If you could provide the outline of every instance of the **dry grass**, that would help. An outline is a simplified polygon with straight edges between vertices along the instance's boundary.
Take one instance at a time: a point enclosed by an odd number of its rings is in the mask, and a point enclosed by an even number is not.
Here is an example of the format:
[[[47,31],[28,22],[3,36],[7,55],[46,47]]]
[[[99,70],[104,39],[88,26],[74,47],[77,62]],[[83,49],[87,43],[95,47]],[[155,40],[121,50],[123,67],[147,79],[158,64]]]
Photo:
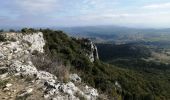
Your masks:
[[[40,70],[46,71],[53,74],[57,76],[60,81],[67,82],[69,78],[70,67],[69,66],[65,66],[65,65],[61,63],[63,62],[57,59],[53,60],[47,55],[38,53],[34,53],[34,55],[32,57],[32,61],[34,65],[34,67],[35,65],[37,69]]]
[[[41,88],[41,85],[36,84],[28,82],[27,80],[19,78],[13,77],[10,78],[10,80],[9,78],[7,83],[11,83],[12,84],[11,88],[10,86],[8,91],[4,91],[2,87],[0,89],[0,100],[44,100],[43,95],[43,90],[38,89]],[[33,88],[33,93],[32,91],[31,95],[27,95],[21,98],[22,97],[17,97],[17,95],[18,95],[23,92],[20,92],[24,90],[27,88],[29,88],[27,87]],[[4,98],[6,99],[3,99]]]
[[[63,65],[57,65],[54,63],[51,65],[56,67],[52,67],[54,68],[52,72],[53,73],[57,76],[60,81],[67,82],[69,79],[69,71],[70,73],[69,67],[67,67]]]

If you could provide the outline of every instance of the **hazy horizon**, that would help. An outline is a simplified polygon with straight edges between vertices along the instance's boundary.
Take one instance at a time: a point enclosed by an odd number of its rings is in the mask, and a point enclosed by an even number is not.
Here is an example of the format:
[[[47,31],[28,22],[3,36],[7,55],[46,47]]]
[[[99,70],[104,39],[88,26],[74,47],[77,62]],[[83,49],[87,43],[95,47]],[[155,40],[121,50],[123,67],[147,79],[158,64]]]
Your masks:
[[[1,24],[0,22],[0,27],[56,27],[63,27],[86,26],[107,25],[111,25],[127,27],[134,28],[170,28],[170,2],[167,0],[153,0],[147,1],[141,0],[135,1],[137,0],[70,0],[72,1],[64,0],[10,0],[4,0],[6,1],[1,1],[0,6],[0,18]]]

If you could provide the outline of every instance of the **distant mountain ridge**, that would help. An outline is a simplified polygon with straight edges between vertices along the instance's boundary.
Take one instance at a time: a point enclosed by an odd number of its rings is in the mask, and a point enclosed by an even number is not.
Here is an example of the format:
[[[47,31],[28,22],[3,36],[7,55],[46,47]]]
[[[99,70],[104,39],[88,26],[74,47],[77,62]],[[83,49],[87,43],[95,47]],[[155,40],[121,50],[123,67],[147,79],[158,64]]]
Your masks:
[[[103,26],[105,25],[101,26],[93,26],[75,27],[71,27],[57,28],[66,32],[70,35],[76,37],[86,37],[91,38],[96,42],[103,41],[107,42],[109,41],[114,42],[121,41],[125,42],[134,41],[155,41],[160,40],[164,41],[169,41],[170,33],[170,28],[161,29],[145,28],[147,29],[141,28],[132,28],[116,26],[109,25]]]

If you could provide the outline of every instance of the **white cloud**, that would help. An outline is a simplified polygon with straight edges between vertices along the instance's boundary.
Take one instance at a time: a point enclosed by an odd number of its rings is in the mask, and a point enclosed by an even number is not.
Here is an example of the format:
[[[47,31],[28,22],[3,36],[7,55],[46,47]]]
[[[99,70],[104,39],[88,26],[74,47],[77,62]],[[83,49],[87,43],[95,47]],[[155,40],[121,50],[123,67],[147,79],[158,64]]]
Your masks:
[[[51,12],[56,10],[59,5],[58,2],[58,0],[15,0],[15,3],[20,9],[21,10],[26,13],[33,13],[31,14],[38,13]]]
[[[147,5],[142,8],[153,9],[169,9],[170,7],[170,2],[166,3],[156,4]]]
[[[169,22],[170,24],[170,13],[166,12],[162,13],[157,12],[154,12],[150,13],[121,13],[113,14],[109,13],[89,15],[76,17],[74,18],[79,22],[83,22],[83,24],[89,24],[89,23],[93,25],[107,24],[111,25],[109,24],[120,25],[128,25],[133,26],[137,25],[147,27],[170,27]]]
[[[5,2],[0,4],[1,11],[0,12],[0,16],[4,16],[5,17],[0,17],[0,21],[3,23],[0,23],[1,27],[5,23],[9,24],[14,23],[19,26],[20,25],[30,25],[38,26],[42,25],[46,26],[53,25],[53,26],[58,25],[88,25],[109,24],[136,25],[138,24],[154,26],[155,25],[170,26],[170,11],[168,11],[170,8],[170,2],[168,3],[152,4],[144,5],[140,3],[140,6],[136,6],[136,4],[131,5],[125,4],[124,5],[123,0],[69,0],[16,0],[5,0],[3,1]],[[118,2],[121,1],[123,2]]]

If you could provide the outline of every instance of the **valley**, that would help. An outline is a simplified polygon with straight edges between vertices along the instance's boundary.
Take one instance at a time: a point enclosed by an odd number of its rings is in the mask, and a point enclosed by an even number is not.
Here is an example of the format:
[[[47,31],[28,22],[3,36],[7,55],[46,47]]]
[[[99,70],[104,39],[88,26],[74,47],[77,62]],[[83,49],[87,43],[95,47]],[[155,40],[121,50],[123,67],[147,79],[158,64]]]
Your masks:
[[[64,32],[59,30],[43,29],[34,29],[24,28],[18,33],[9,33],[1,33],[0,38],[1,43],[3,48],[10,43],[17,43],[16,40],[21,41],[20,44],[16,44],[20,47],[24,46],[28,54],[22,57],[21,55],[23,52],[18,49],[20,51],[13,52],[12,55],[17,57],[21,57],[19,62],[15,62],[16,59],[10,57],[7,61],[12,63],[12,65],[7,65],[5,58],[2,58],[3,63],[1,65],[3,73],[5,68],[9,70],[5,70],[5,75],[8,75],[9,80],[4,79],[0,81],[0,86],[2,90],[6,83],[6,85],[12,82],[13,84],[18,83],[14,80],[20,80],[20,77],[15,78],[11,77],[9,73],[12,67],[9,66],[19,67],[17,66],[24,66],[22,70],[18,70],[21,75],[25,79],[25,74],[29,76],[34,68],[33,74],[34,73],[38,75],[41,74],[46,75],[42,77],[37,76],[39,81],[47,82],[49,85],[43,86],[39,88],[45,87],[54,86],[54,90],[47,90],[47,94],[41,90],[39,91],[37,96],[44,95],[44,98],[50,99],[49,95],[52,95],[53,98],[67,98],[69,100],[68,95],[74,98],[82,99],[83,98],[89,100],[93,98],[92,100],[159,100],[168,100],[170,97],[170,84],[169,46],[169,41],[158,41],[154,42],[142,41],[125,42],[120,44],[104,40],[99,42],[95,42],[92,38],[80,38],[69,36]],[[21,81],[27,86],[30,81],[34,81],[31,86],[33,90],[37,90],[33,86],[38,81],[32,77]],[[67,90],[59,90],[55,88],[60,84],[56,83],[49,83],[48,82],[52,77],[58,77],[52,79],[62,84],[61,88]],[[74,79],[69,79],[70,75],[75,75],[70,73],[76,73],[77,78],[81,80],[82,78],[82,83],[75,83]],[[31,94],[23,98],[37,98],[35,95]],[[10,56],[8,52],[6,53],[4,50],[2,50],[3,55]],[[69,90],[69,88],[65,88],[65,86],[72,87],[74,90]],[[28,70],[24,69],[26,66],[31,67]],[[32,39],[36,39],[37,42],[31,42]],[[37,43],[44,45],[45,46],[38,45]],[[4,74],[0,75],[4,78]],[[2,91],[3,95],[7,95]],[[40,41],[45,41],[45,45],[43,42]],[[89,93],[92,93],[90,97]],[[45,80],[43,79],[48,76]],[[16,36],[12,34],[17,34]],[[42,38],[37,38],[40,36]],[[15,94],[12,95],[15,97]],[[13,66],[13,62],[15,63]],[[51,91],[55,91],[54,93]],[[10,47],[9,50],[10,53]]]
[[[1,0],[0,5],[0,100],[170,100],[170,0]]]
[[[98,26],[100,27],[86,27],[78,28],[77,30],[73,28],[71,32],[74,33],[78,32],[81,38],[81,33],[85,37],[89,38],[97,45],[100,60],[113,66],[115,66],[124,70],[129,71],[131,71],[127,73],[130,75],[134,75],[134,72],[138,74],[130,78],[134,79],[132,80],[128,78],[126,81],[124,79],[118,82],[124,82],[120,84],[122,85],[122,87],[126,88],[129,94],[127,98],[124,100],[137,100],[136,96],[131,96],[133,95],[140,92],[145,94],[149,93],[147,100],[155,100],[164,99],[162,98],[156,97],[162,93],[166,93],[163,95],[168,95],[170,87],[169,88],[170,79],[169,74],[170,76],[170,54],[169,56],[170,48],[170,40],[169,42],[170,33],[169,29],[161,29],[163,30],[155,29],[137,29],[117,27],[111,26],[113,27],[102,27]],[[138,81],[141,81],[129,88],[132,88],[130,89],[125,86],[130,86],[135,83],[138,79]],[[140,100],[146,100],[146,97],[145,99],[137,98]],[[144,89],[140,90],[141,86]],[[82,33],[86,33],[88,34],[84,34]],[[73,35],[74,37],[74,34],[70,34]],[[126,84],[123,83],[125,82]],[[170,97],[166,98],[167,99]]]

